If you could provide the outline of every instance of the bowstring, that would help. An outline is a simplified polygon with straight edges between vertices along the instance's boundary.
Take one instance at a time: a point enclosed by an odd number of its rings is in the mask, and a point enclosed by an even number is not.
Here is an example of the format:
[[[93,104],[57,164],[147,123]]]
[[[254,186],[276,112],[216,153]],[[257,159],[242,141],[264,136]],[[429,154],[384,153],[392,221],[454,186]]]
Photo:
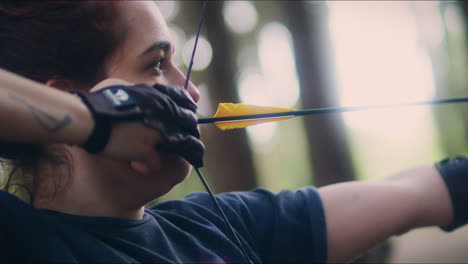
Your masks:
[[[252,260],[249,257],[245,248],[239,238],[234,228],[231,224],[224,211],[220,205],[218,201],[211,190],[211,189],[203,176],[201,172],[197,167],[193,166],[200,180],[204,186],[212,201],[220,212],[233,237],[234,237],[246,260],[248,264],[253,264]],[[195,55],[198,44],[199,37],[206,12],[207,6],[207,1],[205,0],[203,3],[202,13],[200,19],[193,49],[190,61],[184,86],[184,89],[187,90],[193,65]]]
[[[207,5],[207,1],[204,1],[203,4],[202,12],[199,23],[198,28],[197,34],[195,40],[189,65],[185,82],[184,87],[186,89],[187,89],[190,78],[190,76],[192,69],[195,55],[198,44],[199,37],[206,12]]]

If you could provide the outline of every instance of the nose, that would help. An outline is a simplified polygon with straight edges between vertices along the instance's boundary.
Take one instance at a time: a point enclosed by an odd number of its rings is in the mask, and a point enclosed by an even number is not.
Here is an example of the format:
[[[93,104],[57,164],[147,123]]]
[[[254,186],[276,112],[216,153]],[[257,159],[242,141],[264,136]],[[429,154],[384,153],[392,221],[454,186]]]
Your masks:
[[[186,76],[181,72],[179,68],[175,67],[174,66],[175,69],[174,74],[170,80],[173,84],[181,86],[184,86],[186,81]],[[200,93],[198,89],[190,80],[187,86],[187,91],[195,102],[198,102],[200,98]]]

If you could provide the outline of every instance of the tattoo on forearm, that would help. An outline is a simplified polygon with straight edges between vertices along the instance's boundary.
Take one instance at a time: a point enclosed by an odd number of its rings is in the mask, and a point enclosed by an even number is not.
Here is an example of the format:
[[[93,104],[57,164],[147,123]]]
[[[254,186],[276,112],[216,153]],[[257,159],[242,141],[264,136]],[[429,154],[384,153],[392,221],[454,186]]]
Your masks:
[[[62,119],[58,119],[36,106],[35,106],[24,99],[18,96],[13,94],[9,94],[9,98],[27,107],[32,113],[34,118],[46,131],[51,132],[56,132],[64,128],[70,124],[72,119],[70,115],[66,114]]]

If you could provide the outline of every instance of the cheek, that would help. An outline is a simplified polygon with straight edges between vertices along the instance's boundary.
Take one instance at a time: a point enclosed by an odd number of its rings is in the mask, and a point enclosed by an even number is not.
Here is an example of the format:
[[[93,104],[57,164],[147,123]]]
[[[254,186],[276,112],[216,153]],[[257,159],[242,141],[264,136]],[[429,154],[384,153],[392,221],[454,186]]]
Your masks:
[[[165,168],[163,169],[165,173],[168,177],[176,179],[180,179],[183,178],[183,179],[187,176],[190,171],[191,165],[184,160],[184,159],[179,156],[171,154],[163,154],[162,157],[163,163]]]
[[[147,184],[153,183],[157,183],[156,185],[164,186],[168,185],[171,186],[179,183],[184,180],[190,171],[191,166],[183,159],[179,156],[171,154],[164,153],[160,153],[161,164],[158,169],[154,170],[144,165],[145,169],[141,170],[140,169],[138,173],[134,170],[134,166],[131,171],[138,174],[137,178],[135,178],[136,181],[142,180]],[[140,180],[136,180],[138,178]]]

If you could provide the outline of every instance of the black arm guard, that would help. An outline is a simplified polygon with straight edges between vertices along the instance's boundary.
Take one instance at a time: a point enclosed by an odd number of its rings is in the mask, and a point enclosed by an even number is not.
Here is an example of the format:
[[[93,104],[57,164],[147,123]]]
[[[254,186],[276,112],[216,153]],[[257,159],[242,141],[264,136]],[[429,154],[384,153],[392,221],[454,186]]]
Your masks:
[[[449,226],[441,227],[444,231],[452,231],[468,222],[468,158],[460,156],[452,159],[447,158],[435,164],[436,167],[440,173],[446,184],[450,195],[453,208],[454,217],[452,222]]]

